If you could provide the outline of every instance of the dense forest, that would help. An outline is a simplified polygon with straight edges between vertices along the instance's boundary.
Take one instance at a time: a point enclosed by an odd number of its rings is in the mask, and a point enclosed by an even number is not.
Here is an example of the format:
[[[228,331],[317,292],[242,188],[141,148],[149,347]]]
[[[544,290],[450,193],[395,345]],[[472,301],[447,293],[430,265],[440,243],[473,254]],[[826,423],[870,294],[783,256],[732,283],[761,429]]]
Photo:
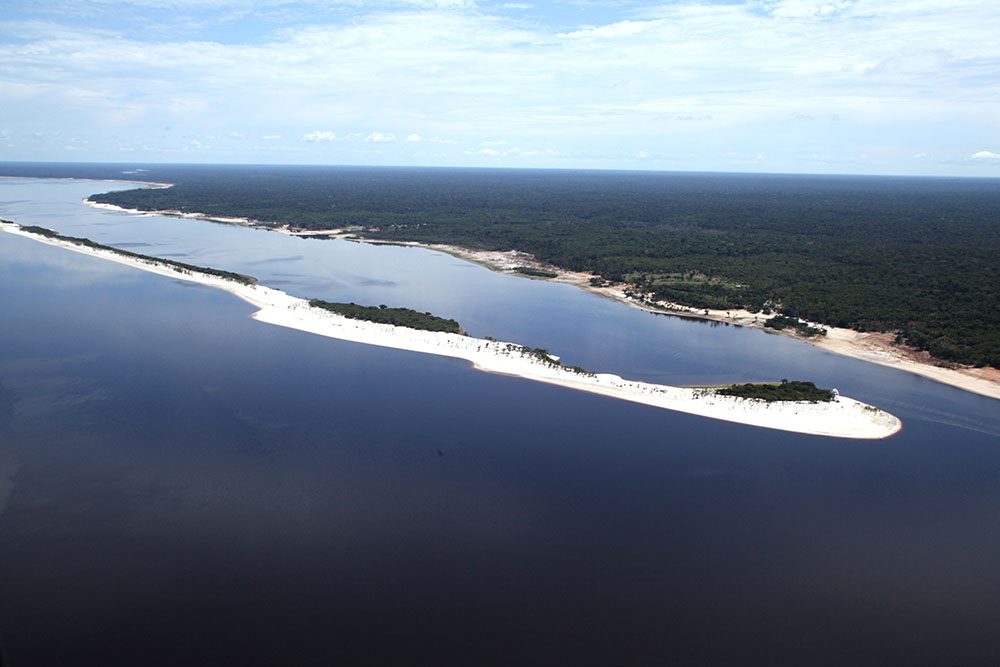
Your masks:
[[[133,190],[93,196],[93,200],[147,210],[175,210],[239,217],[309,229],[354,227],[359,236],[389,240],[450,243],[474,249],[521,250],[564,269],[594,272],[604,280],[631,283],[658,298],[702,308],[745,308],[864,331],[884,331],[943,360],[1000,367],[1000,180],[960,179],[616,172],[318,167],[152,166],[140,173],[112,176],[112,166],[34,166],[6,167],[26,175],[78,175],[91,169],[90,177],[127,178],[175,183],[174,188]]]

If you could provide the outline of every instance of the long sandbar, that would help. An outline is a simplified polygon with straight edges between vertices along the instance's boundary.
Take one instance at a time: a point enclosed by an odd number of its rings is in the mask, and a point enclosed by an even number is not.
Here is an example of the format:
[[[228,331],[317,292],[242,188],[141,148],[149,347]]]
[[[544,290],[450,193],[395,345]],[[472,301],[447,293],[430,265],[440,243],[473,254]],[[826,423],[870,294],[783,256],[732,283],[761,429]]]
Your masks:
[[[308,301],[267,286],[242,284],[215,275],[179,269],[151,258],[147,260],[124,256],[109,250],[78,245],[68,241],[27,232],[16,224],[0,223],[3,230],[49,244],[152,272],[225,290],[259,308],[251,317],[260,321],[342,340],[468,360],[478,369],[556,385],[666,409],[717,419],[762,427],[808,434],[857,439],[879,439],[891,436],[901,428],[900,420],[889,413],[840,395],[830,402],[772,402],[719,395],[710,389],[676,387],[626,380],[616,375],[580,373],[525,353],[519,344],[474,338],[465,335],[426,331],[351,319],[311,306]]]

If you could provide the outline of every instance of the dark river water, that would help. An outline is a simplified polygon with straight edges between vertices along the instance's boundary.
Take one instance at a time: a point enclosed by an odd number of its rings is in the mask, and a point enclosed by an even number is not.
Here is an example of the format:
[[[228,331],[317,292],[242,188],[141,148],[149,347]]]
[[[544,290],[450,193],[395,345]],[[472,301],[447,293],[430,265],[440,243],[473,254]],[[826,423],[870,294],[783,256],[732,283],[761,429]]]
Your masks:
[[[252,307],[223,292],[170,279],[0,233],[0,630],[6,665],[397,664],[998,664],[1000,645],[1000,402],[753,330],[652,315],[565,286],[501,275],[437,252],[301,238],[207,222],[131,215],[83,207],[81,197],[120,186],[112,183],[0,179],[0,217],[145,253],[249,274],[298,296],[412,307],[459,320],[469,332],[551,349],[568,363],[648,381],[689,384],[788,378],[812,380],[891,411],[904,421],[903,432],[882,442],[804,436],[714,421],[472,370],[466,362],[327,339],[252,321]]]

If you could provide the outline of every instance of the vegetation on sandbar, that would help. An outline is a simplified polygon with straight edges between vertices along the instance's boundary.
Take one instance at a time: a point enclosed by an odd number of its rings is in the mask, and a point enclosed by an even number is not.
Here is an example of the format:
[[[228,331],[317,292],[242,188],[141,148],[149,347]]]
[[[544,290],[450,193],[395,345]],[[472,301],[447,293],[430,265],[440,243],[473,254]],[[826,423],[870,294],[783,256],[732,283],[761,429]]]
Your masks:
[[[434,331],[450,333],[462,333],[462,329],[457,321],[436,316],[428,312],[421,313],[410,308],[390,307],[383,304],[378,306],[365,306],[352,303],[331,302],[312,298],[309,302],[311,306],[323,309],[352,319],[369,321],[421,330]]]
[[[769,402],[779,401],[812,402],[826,402],[833,401],[836,396],[834,390],[817,388],[813,382],[803,381],[791,381],[784,379],[779,383],[768,383],[756,384],[752,383],[738,384],[716,390],[716,394],[745,398],[752,398],[759,399]]]
[[[438,317],[428,312],[423,313],[407,308],[390,308],[385,305],[376,306],[362,306],[352,303],[338,303],[312,299],[310,305],[343,315],[350,318],[396,325],[416,329],[454,333],[462,333],[461,327],[455,320]],[[100,244],[86,238],[64,236],[53,230],[44,227],[32,225],[17,225],[21,230],[42,236],[90,248],[107,251],[129,258],[148,263],[166,265],[186,273],[195,272],[216,276],[244,284],[250,285],[257,282],[256,278],[238,273],[207,267],[201,267],[171,260],[144,255]]]
[[[85,238],[66,236],[47,228],[33,225],[19,225],[21,230],[54,239],[89,248],[111,252],[118,255],[143,262],[165,265],[186,273],[200,273],[214,276],[246,285],[253,285],[258,281],[255,277],[224,270],[193,265],[173,260],[145,255],[101,244]]]
[[[579,366],[572,366],[564,364],[547,350],[543,348],[533,348],[526,346],[510,344],[515,350],[528,357],[535,359],[540,362],[553,367],[560,368],[579,374],[593,376],[594,373]]]

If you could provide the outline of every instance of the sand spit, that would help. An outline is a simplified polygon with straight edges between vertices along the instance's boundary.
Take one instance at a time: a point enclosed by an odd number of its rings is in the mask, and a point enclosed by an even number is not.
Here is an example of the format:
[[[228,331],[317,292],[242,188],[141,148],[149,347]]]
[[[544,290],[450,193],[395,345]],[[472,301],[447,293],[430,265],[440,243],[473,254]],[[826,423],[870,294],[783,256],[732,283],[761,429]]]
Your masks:
[[[187,213],[177,210],[165,210],[153,212],[136,209],[123,208],[115,205],[95,202],[85,198],[81,201],[86,205],[94,208],[115,211],[144,216],[160,216],[202,220],[221,223],[242,225],[249,226],[253,225],[252,221],[247,218],[215,216],[210,216],[199,213]]]
[[[716,395],[711,389],[674,387],[626,380],[616,375],[580,373],[525,353],[520,345],[454,334],[425,331],[346,318],[311,306],[308,301],[265,286],[238,283],[218,276],[180,269],[152,260],[147,261],[120,255],[108,250],[91,248],[23,231],[17,224],[0,223],[4,231],[159,274],[223,289],[260,308],[251,316],[259,321],[338,339],[410,351],[465,359],[481,370],[515,376],[643,404],[716,419],[800,433],[846,438],[879,439],[891,436],[902,427],[896,417],[879,409],[842,396],[829,403],[767,402]]]

